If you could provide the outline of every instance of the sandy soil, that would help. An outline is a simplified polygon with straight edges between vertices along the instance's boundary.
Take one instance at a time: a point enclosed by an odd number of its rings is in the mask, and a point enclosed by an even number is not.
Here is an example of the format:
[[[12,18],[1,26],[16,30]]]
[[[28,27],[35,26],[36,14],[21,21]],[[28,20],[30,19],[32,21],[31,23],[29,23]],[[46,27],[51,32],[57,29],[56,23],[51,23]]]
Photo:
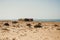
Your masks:
[[[0,21],[0,40],[60,40],[60,22],[29,22],[21,21],[17,21],[17,23],[12,23],[12,21]],[[33,26],[38,25],[38,23],[42,23],[39,25],[42,27],[36,27],[36,28]],[[4,25],[4,23],[8,23],[10,25]],[[32,24],[30,26],[28,25],[27,27],[27,24]]]

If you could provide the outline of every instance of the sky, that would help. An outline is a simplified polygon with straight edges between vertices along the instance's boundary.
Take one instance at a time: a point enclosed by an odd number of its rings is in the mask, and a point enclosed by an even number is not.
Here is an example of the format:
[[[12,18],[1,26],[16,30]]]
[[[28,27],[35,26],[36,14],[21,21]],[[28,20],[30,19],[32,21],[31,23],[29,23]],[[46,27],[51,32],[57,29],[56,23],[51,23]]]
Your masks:
[[[13,19],[24,18],[28,18],[41,19],[60,19],[60,0],[0,0],[0,19]]]

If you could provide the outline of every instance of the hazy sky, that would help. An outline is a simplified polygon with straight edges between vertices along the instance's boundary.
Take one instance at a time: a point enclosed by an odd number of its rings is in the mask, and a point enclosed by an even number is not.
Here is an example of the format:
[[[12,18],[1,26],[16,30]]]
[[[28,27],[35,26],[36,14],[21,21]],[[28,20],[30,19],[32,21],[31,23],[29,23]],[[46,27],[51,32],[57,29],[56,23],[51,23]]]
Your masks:
[[[60,0],[0,0],[0,19],[11,19],[24,18],[31,18],[44,19],[60,19]]]

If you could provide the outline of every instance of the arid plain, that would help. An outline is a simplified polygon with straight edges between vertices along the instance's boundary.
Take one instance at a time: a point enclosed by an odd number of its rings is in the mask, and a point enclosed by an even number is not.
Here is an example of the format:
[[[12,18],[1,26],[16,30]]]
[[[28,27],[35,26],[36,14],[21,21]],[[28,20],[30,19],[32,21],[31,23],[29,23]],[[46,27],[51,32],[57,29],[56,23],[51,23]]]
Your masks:
[[[43,22],[29,21],[23,21],[19,20],[15,21],[9,20],[0,20],[0,40],[60,40],[60,22]]]

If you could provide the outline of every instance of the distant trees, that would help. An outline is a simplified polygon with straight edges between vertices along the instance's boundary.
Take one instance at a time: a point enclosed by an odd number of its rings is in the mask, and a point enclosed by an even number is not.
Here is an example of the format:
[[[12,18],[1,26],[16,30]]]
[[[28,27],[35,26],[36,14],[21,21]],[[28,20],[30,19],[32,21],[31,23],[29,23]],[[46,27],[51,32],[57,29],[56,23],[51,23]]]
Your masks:
[[[20,21],[33,21],[33,18],[26,18],[24,19],[17,19]]]

